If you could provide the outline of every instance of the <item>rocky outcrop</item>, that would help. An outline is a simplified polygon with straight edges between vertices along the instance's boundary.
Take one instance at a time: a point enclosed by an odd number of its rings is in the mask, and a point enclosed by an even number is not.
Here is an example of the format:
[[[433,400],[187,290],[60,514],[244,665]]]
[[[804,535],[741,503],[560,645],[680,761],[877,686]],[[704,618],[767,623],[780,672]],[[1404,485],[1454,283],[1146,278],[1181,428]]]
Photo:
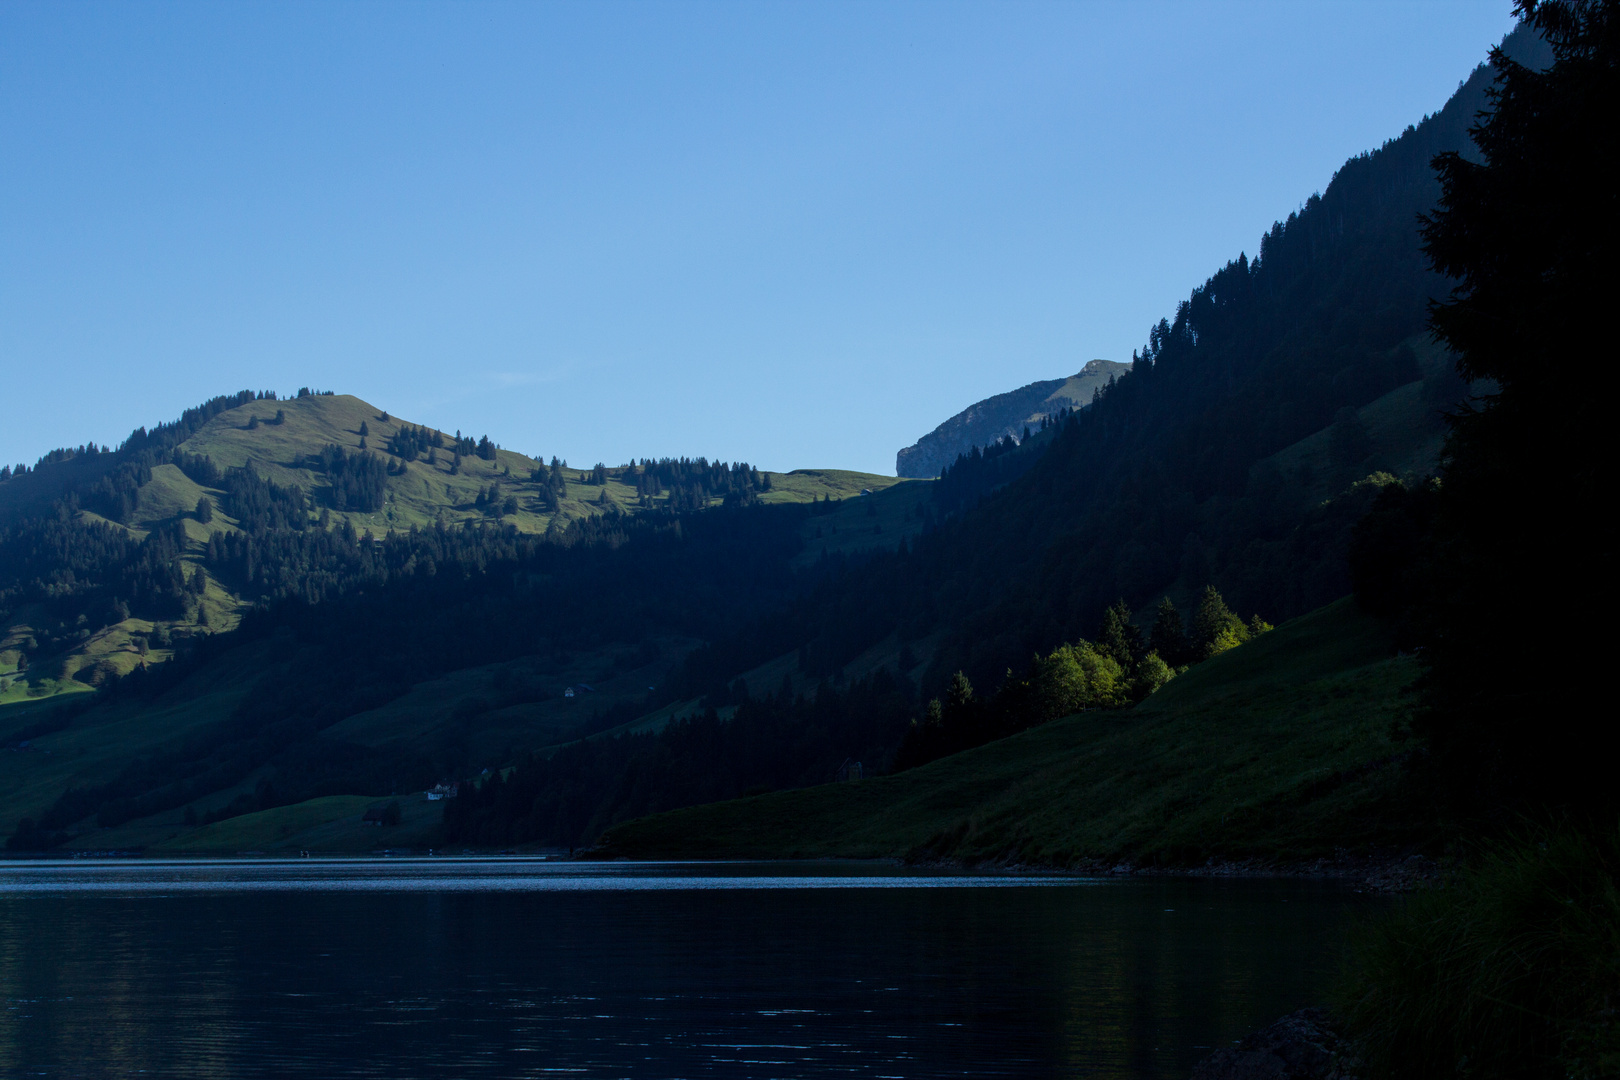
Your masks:
[[[1357,1080],[1360,1065],[1352,1045],[1336,1032],[1331,1016],[1324,1010],[1310,1007],[1283,1017],[1275,1023],[1248,1036],[1234,1048],[1218,1050],[1199,1063],[1192,1072],[1192,1080]]]
[[[1082,408],[1089,405],[1096,390],[1127,369],[1130,365],[1095,359],[1074,375],[1066,379],[1040,381],[978,402],[943,423],[912,445],[897,452],[896,475],[912,478],[934,478],[959,455],[977,446],[984,447],[1007,435],[1019,440],[1026,426],[1038,425],[1042,418],[1065,408]]]

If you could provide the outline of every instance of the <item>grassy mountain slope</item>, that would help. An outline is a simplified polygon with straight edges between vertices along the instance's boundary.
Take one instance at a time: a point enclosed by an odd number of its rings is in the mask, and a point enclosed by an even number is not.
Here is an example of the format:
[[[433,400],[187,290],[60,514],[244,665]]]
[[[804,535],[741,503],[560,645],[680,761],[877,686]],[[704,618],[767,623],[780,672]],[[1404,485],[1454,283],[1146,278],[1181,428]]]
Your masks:
[[[605,484],[586,484],[587,472],[569,467],[553,513],[530,474],[541,462],[514,451],[497,448],[491,460],[465,454],[452,474],[453,450],[436,450],[435,459],[402,460],[386,453],[387,440],[411,424],[350,395],[313,395],[281,400],[254,400],[212,416],[179,445],[185,455],[208,458],[220,471],[249,466],[270,482],[303,490],[312,516],[325,512],[332,526],[380,536],[399,529],[490,523],[492,511],[481,498],[492,485],[517,508],[498,519],[523,533],[540,534],[557,524],[607,513],[665,509],[674,493],[665,491],[642,498],[624,466],[607,469]],[[143,664],[162,663],[174,654],[166,642],[234,629],[248,605],[235,584],[207,572],[201,557],[211,535],[239,533],[239,523],[227,513],[224,490],[198,484],[172,462],[154,465],[126,519],[114,522],[86,508],[71,514],[75,524],[106,525],[140,542],[163,529],[179,530],[184,539],[179,558],[187,579],[201,571],[206,584],[195,607],[179,617],[79,620],[60,603],[20,602],[0,614],[0,706],[88,690]],[[0,484],[0,530],[50,510],[51,501],[85,489],[116,465],[115,454],[80,455],[42,465]],[[359,452],[361,445],[398,471],[386,477],[383,505],[375,511],[340,510],[318,456],[330,445]],[[807,470],[768,475],[772,484],[759,501],[774,504],[853,499],[864,490],[883,493],[901,483],[896,478],[839,470]],[[895,546],[904,532],[897,512],[848,530],[831,548],[849,551]],[[208,524],[198,520],[197,505],[206,496],[216,508]]]
[[[872,550],[894,550],[903,538],[910,542],[924,532],[929,520],[931,485],[926,482],[900,482],[870,489],[870,495],[847,499],[829,508],[829,513],[808,518],[800,528],[806,545],[794,561],[795,568],[806,567],[825,557],[840,555],[853,555]]]
[[[229,714],[247,694],[267,658],[262,648],[248,648],[228,657],[188,681],[186,685],[155,703],[115,704],[62,716],[57,703],[39,702],[9,707],[0,713],[0,737],[6,749],[0,751],[0,822],[11,824],[24,817],[35,816],[68,789],[107,781],[129,762],[183,742]],[[61,726],[33,735],[39,726]],[[88,701],[69,704],[69,710],[86,705]]]
[[[248,852],[281,853],[303,851],[330,853],[355,853],[391,848],[427,848],[440,844],[442,803],[427,801],[420,792],[405,798],[375,798],[360,796],[327,796],[283,807],[241,815],[195,829],[186,828],[181,820],[152,831],[162,837],[145,848],[152,854],[197,854],[228,855]],[[397,825],[380,826],[363,820],[367,811],[384,808],[397,803],[402,813]]]
[[[499,447],[489,461],[472,455],[462,456],[458,473],[452,476],[452,454],[447,450],[437,451],[437,460],[396,461],[383,450],[391,436],[414,424],[350,395],[314,395],[290,400],[254,402],[217,415],[182,445],[188,454],[208,456],[222,469],[250,464],[272,482],[301,487],[336,518],[377,534],[443,521],[453,524],[489,518],[476,499],[491,483],[518,497],[518,511],[502,519],[525,532],[544,532],[555,515],[567,519],[601,513],[609,504],[631,513],[639,507],[635,486],[625,482],[625,466],[608,467],[606,485],[583,483],[590,466],[571,465],[564,473],[566,484],[558,515],[549,514],[539,499],[540,484],[528,476],[542,461]],[[386,507],[371,513],[330,509],[330,483],[314,458],[329,444],[358,451],[361,425],[367,426],[366,448],[403,467],[403,472],[386,478]],[[847,471],[806,469],[787,474],[771,474],[774,487],[761,498],[766,502],[806,502],[822,498],[843,499],[868,488],[883,489],[898,483],[896,478]],[[203,491],[172,466],[159,466],[165,484],[148,509],[146,487],[133,526],[137,530],[188,516]],[[654,507],[669,501],[668,492],[652,497]],[[285,412],[282,424],[271,423],[278,410]]]
[[[183,445],[188,453],[208,456],[222,469],[253,464],[269,481],[296,485],[313,494],[316,506],[330,507],[329,482],[313,459],[329,444],[359,450],[361,424],[367,427],[366,447],[381,455],[387,439],[409,423],[394,415],[384,421],[382,411],[357,397],[346,395],[317,395],[285,401],[252,403],[217,416]],[[518,511],[511,522],[523,531],[544,530],[550,516],[537,511],[534,496],[539,487],[527,478],[537,461],[515,452],[499,448],[492,461],[469,455],[462,458],[458,475],[451,476],[452,454],[441,449],[433,466],[422,460],[405,463],[405,473],[386,478],[386,506],[373,513],[332,511],[337,517],[349,519],[357,530],[369,528],[373,533],[430,524],[442,517],[451,522],[483,518],[477,495],[491,483],[502,483],[519,494]],[[561,512],[566,515],[585,514],[584,502],[597,499],[601,490],[571,483]],[[634,492],[610,482],[607,493],[617,502],[634,502]],[[280,409],[286,411],[283,424],[268,423]],[[260,419],[258,427],[248,427],[252,418]],[[577,468],[569,471],[577,479]]]
[[[1387,472],[1410,483],[1436,472],[1446,429],[1444,414],[1466,389],[1455,374],[1453,356],[1426,333],[1409,339],[1405,344],[1412,349],[1423,378],[1403,384],[1356,410],[1353,423],[1347,417],[1313,433],[1255,464],[1251,476],[1268,470],[1297,479],[1305,500],[1318,501],[1330,498],[1350,482],[1375,471]]]
[[[690,808],[617,826],[602,837],[605,851],[637,858],[896,857],[996,860],[1064,865],[1087,861],[1189,862],[1211,857],[1305,858],[1403,835],[1394,805],[1398,745],[1391,737],[1405,722],[1415,661],[1395,655],[1389,628],[1340,601],[1199,665],[1133,710],[1077,715],[901,774]]]
[[[329,740],[407,758],[459,742],[473,772],[561,738],[597,710],[640,698],[691,642],[666,639],[663,657],[649,664],[625,668],[623,650],[594,650],[542,662],[532,659],[459,670],[419,683],[398,699],[348,717],[325,731]],[[180,805],[109,828],[83,827],[67,846],[71,849],[220,852],[281,847],[363,851],[378,846],[377,835],[358,825],[360,811],[396,798],[421,800],[421,791],[405,794],[385,780],[375,788],[295,804],[306,808],[286,818],[281,807],[199,826],[195,821],[230,804],[271,773],[267,768]],[[103,782],[133,755],[160,753],[180,744],[239,703],[240,688],[185,700],[189,686],[178,701],[163,700],[148,707],[86,712],[67,730],[36,737],[27,751],[0,757],[0,778],[19,780],[0,804],[0,821],[36,815],[66,788]],[[318,839],[303,835],[308,828],[354,817],[357,834],[341,843],[328,828]],[[277,666],[261,652],[243,658],[235,674],[251,681]],[[418,843],[420,836],[389,830],[390,844]],[[406,825],[438,825],[437,810],[425,821],[413,810]],[[565,698],[563,688],[582,683],[593,688]]]
[[[614,646],[556,652],[456,670],[420,681],[394,700],[348,716],[322,733],[331,744],[362,748],[403,761],[444,753],[449,746],[471,774],[564,739],[596,711],[641,700],[696,641],[665,637],[640,650]],[[66,790],[106,783],[132,760],[169,754],[209,731],[264,680],[297,682],[300,668],[262,643],[234,650],[152,702],[119,702],[81,709],[52,725],[38,722],[58,703],[38,700],[0,713],[0,737],[9,752],[0,752],[0,823],[37,816]],[[275,773],[267,767],[166,809],[102,829],[91,819],[74,828],[67,849],[226,852],[284,847],[363,851],[379,845],[378,835],[358,825],[359,811],[395,797],[420,800],[386,779],[341,796],[324,796],[294,808],[281,807],[223,821],[197,824]],[[419,810],[409,811],[405,831],[390,828],[388,844],[438,842],[415,828],[438,825],[437,809],[424,821]],[[353,817],[356,833],[341,840],[329,827],[317,837],[303,835],[309,828]],[[55,727],[33,735],[29,727]]]

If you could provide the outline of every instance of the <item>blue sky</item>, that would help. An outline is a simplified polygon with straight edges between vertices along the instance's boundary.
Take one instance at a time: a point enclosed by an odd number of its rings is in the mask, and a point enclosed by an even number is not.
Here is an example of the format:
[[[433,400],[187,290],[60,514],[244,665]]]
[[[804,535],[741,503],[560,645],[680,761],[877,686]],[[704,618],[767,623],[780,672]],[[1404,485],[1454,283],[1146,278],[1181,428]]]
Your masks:
[[[1328,182],[1336,166],[1437,109],[1512,24],[1507,0],[1319,3],[934,3],[4,4],[0,25],[0,462],[30,461],[59,444],[113,442],[219,392],[310,385],[358,395],[398,415],[580,464],[699,453],[780,470],[821,465],[892,473],[895,451],[978,398],[1129,353],[1192,288]]]

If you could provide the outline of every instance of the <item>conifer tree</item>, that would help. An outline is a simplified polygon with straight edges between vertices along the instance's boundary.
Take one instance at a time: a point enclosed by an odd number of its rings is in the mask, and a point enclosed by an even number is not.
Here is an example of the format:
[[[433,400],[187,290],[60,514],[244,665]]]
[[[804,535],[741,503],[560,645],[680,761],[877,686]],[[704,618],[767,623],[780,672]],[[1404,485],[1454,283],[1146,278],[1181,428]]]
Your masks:
[[[1196,658],[1205,659],[1231,648],[1249,639],[1248,628],[1229,608],[1214,585],[1208,585],[1203,592],[1193,618],[1190,636],[1192,649]]]
[[[1620,139],[1620,4],[1613,0],[1519,1],[1519,11],[1552,48],[1552,66],[1528,67],[1493,49],[1497,77],[1489,110],[1472,132],[1476,152],[1440,154],[1434,161],[1443,188],[1439,208],[1423,225],[1424,246],[1434,268],[1455,282],[1449,298],[1431,309],[1433,331],[1456,354],[1463,379],[1492,380],[1496,391],[1453,420],[1436,500],[1435,545],[1423,643],[1430,676],[1417,730],[1427,739],[1449,794],[1466,812],[1489,813],[1536,804],[1585,804],[1597,822],[1619,802],[1610,753],[1602,750],[1612,649],[1607,634],[1581,631],[1595,611],[1613,610],[1614,527],[1603,524],[1612,496],[1613,437],[1609,420],[1617,380],[1607,324],[1616,294],[1614,253],[1620,242],[1620,205],[1615,196]],[[1568,627],[1569,633],[1525,633],[1536,626]]]
[[[1141,630],[1131,622],[1129,609],[1122,598],[1105,611],[1099,643],[1103,651],[1114,659],[1125,671],[1131,671],[1143,650]]]
[[[1189,662],[1188,640],[1181,615],[1169,597],[1164,597],[1158,606],[1156,620],[1150,635],[1150,648],[1172,667],[1178,667]]]

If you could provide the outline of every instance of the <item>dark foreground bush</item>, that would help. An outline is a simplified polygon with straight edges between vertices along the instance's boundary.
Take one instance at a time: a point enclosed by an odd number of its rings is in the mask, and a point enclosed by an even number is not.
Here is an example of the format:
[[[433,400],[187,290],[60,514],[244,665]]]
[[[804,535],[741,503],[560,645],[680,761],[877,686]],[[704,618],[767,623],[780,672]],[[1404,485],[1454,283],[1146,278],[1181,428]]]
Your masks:
[[[1582,1080],[1620,1076],[1620,889],[1620,830],[1587,834],[1566,830],[1495,847],[1447,888],[1411,897],[1398,912],[1363,929],[1339,1003],[1353,1034],[1361,1040],[1369,1077],[1572,1078]]]

